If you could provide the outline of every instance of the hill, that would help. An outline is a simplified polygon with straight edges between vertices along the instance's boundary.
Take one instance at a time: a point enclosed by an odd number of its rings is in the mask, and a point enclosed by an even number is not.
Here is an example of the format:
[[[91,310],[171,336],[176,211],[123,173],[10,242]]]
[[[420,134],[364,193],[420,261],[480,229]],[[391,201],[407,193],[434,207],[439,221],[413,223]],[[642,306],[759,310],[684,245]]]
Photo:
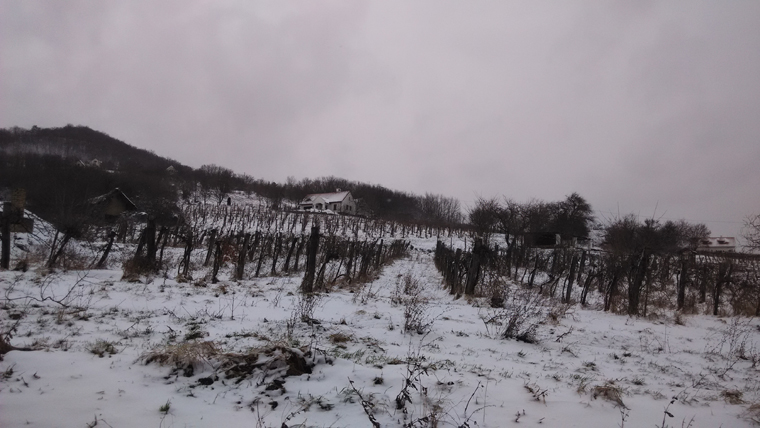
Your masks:
[[[20,128],[0,129],[0,152],[6,155],[16,156],[33,155],[49,155],[68,160],[90,162],[97,160],[102,168],[107,170],[138,171],[162,171],[171,166],[187,171],[192,169],[170,159],[159,156],[152,152],[134,147],[104,133],[82,126],[68,125],[60,128],[45,128],[33,127],[28,130]]]
[[[89,199],[106,193],[117,187],[134,199],[143,209],[162,204],[172,204],[177,198],[177,186],[193,173],[193,169],[147,151],[129,145],[105,134],[86,127],[68,125],[62,128],[45,129],[34,127],[27,130],[18,128],[0,129],[0,181],[4,188],[0,188],[6,198],[11,189],[21,188],[26,190],[27,206],[30,210],[60,226]],[[170,165],[177,170],[176,177],[172,177],[166,170]]]
[[[68,126],[57,128],[18,128],[0,129],[0,191],[0,197],[6,198],[13,188],[26,188],[28,208],[55,223],[62,213],[74,207],[83,205],[86,200],[106,193],[117,187],[132,198],[140,209],[147,212],[173,210],[179,198],[190,198],[198,190],[220,203],[234,190],[257,194],[269,199],[274,207],[279,208],[283,201],[294,204],[310,193],[332,192],[337,188],[352,191],[355,197],[360,198],[366,211],[379,218],[440,224],[456,224],[464,221],[458,200],[438,195],[427,194],[423,196],[389,189],[382,186],[332,177],[278,183],[237,173],[218,165],[205,165],[196,169],[146,150],[137,148],[101,132],[82,126]],[[170,166],[175,170],[171,173],[167,171]]]

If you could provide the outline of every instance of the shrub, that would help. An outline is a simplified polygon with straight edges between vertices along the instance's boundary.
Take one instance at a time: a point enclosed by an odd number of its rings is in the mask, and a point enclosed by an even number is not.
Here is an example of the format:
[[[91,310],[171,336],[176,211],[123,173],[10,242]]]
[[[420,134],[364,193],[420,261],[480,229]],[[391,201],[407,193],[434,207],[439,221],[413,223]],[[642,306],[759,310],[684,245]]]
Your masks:
[[[592,396],[594,399],[601,398],[614,403],[618,406],[622,408],[627,408],[623,402],[622,399],[623,392],[621,388],[609,382],[603,385],[599,385],[595,386],[592,390]]]
[[[87,350],[91,353],[100,357],[103,358],[106,354],[111,355],[118,353],[118,351],[112,342],[107,341],[105,340],[99,339],[93,343],[87,346]]]
[[[429,311],[429,299],[424,294],[424,288],[418,279],[409,274],[400,277],[400,279],[397,283],[391,300],[393,304],[403,306],[404,314],[404,332],[416,332],[419,334],[426,334],[432,327],[434,320]]]
[[[201,342],[186,342],[174,345],[168,345],[159,347],[143,355],[138,359],[147,364],[155,362],[161,365],[173,365],[178,368],[183,368],[192,367],[196,369],[210,363],[210,359],[217,356],[220,353],[213,341],[205,341]]]
[[[750,422],[754,425],[760,426],[760,402],[750,405],[742,415],[746,420]]]
[[[480,315],[481,319],[484,323],[489,336],[507,339],[514,339],[528,343],[538,343],[537,332],[539,325],[545,322],[547,311],[544,306],[545,298],[537,289],[516,287],[505,297],[504,306],[500,308],[490,309]]]

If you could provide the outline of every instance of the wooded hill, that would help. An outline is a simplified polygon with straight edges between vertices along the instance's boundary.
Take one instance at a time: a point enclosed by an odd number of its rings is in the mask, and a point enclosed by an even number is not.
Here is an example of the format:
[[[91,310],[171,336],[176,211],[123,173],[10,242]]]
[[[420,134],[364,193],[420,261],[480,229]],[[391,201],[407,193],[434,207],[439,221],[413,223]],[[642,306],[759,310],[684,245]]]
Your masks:
[[[456,199],[430,194],[421,196],[389,189],[379,185],[369,184],[332,177],[278,183],[234,172],[218,165],[206,165],[196,169],[146,150],[137,148],[103,133],[84,126],[68,126],[57,128],[18,128],[0,129],[0,199],[7,199],[11,190],[17,188],[26,189],[27,207],[42,217],[60,225],[65,213],[73,210],[89,199],[106,193],[118,187],[135,202],[141,211],[160,213],[174,213],[179,198],[188,198],[198,190],[220,204],[230,192],[236,190],[255,193],[270,200],[274,208],[286,207],[283,202],[294,204],[310,193],[332,192],[338,188],[351,191],[360,201],[365,211],[375,217],[392,220],[442,224],[460,224],[464,219],[460,205]]]

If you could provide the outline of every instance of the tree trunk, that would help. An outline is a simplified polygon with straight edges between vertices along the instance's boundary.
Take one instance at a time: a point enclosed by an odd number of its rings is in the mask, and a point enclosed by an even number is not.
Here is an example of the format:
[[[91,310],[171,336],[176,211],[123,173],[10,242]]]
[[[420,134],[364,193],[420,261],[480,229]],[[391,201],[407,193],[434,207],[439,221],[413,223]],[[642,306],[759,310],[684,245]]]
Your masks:
[[[279,255],[282,239],[282,234],[277,234],[273,241],[272,254],[273,254],[272,259],[271,275],[274,276],[276,275],[276,266]]]
[[[638,264],[636,266],[633,280],[629,285],[628,315],[639,315],[639,305],[642,286],[648,267],[650,255],[648,250],[644,249],[639,258]]]
[[[707,264],[703,265],[700,280],[700,298],[699,303],[706,303],[707,285],[707,275],[708,269]]]
[[[217,231],[215,228],[210,231],[210,235],[208,239],[207,253],[206,256],[204,263],[204,267],[208,265],[210,261],[213,254],[214,247],[216,239]]]
[[[530,274],[528,283],[528,287],[531,288],[533,287],[535,277],[538,267],[541,258],[540,253],[536,253],[536,257],[535,261],[534,266]]]
[[[2,250],[0,256],[0,268],[8,270],[10,267],[11,240],[10,223],[12,204],[9,202],[3,202],[3,213],[1,218],[0,216],[0,224],[2,228],[0,231],[0,235],[2,235]]]
[[[216,241],[212,275],[212,283],[215,284],[218,282],[218,277],[217,279],[218,272],[221,266],[223,257],[222,252],[222,241]]]
[[[108,237],[108,241],[103,253],[96,266],[98,269],[103,268],[105,264],[109,254],[112,248],[112,246],[117,235],[113,230],[109,230]]]
[[[159,255],[158,266],[162,266],[164,252],[168,239],[169,236],[168,229],[164,227],[162,227],[161,232],[157,241],[157,242],[161,242],[161,246],[159,251]]]
[[[48,263],[47,267],[52,268],[55,264],[58,258],[60,257],[71,238],[71,235],[65,232],[62,241],[61,239],[60,245],[57,249],[52,255]]]
[[[566,291],[564,300],[565,304],[570,302],[571,298],[572,287],[575,279],[576,273],[576,265],[578,261],[578,256],[574,253],[571,260],[570,269],[567,279]]]
[[[307,251],[306,273],[301,285],[301,291],[305,294],[311,294],[313,290],[316,270],[317,254],[319,247],[319,226],[313,226],[309,240]]]
[[[244,275],[245,265],[249,242],[251,237],[250,233],[245,233],[243,241],[242,246],[239,251],[237,264],[236,269],[236,278],[238,281],[242,280]]]
[[[678,280],[677,293],[677,310],[682,311],[684,307],[685,303],[685,293],[686,287],[689,281],[689,258],[686,254],[682,254],[680,261],[680,271]]]
[[[378,269],[381,263],[381,259],[383,250],[383,241],[381,238],[380,242],[375,263],[375,268]]]
[[[482,242],[478,239],[476,239],[471,253],[470,263],[467,272],[467,279],[465,287],[465,295],[474,295],[477,282],[480,275],[480,271],[482,260],[482,255],[483,251],[482,246]]]
[[[183,256],[182,265],[182,275],[187,279],[189,273],[191,253],[192,253],[194,242],[194,235],[192,229],[190,229],[187,236],[187,240]]]
[[[253,262],[253,261],[255,257],[255,252],[259,245],[261,238],[261,233],[260,231],[256,231],[253,242],[249,249],[248,250],[248,261]]]
[[[718,278],[715,285],[713,313],[714,316],[717,316],[719,312],[720,300],[724,284],[730,282],[733,269],[733,265],[729,263],[724,262],[719,265],[719,269]]]
[[[283,269],[283,270],[286,274],[289,270],[290,261],[296,247],[296,246],[298,239],[297,237],[293,237],[289,250],[286,257],[285,263]]]
[[[588,291],[593,280],[595,276],[591,271],[587,276],[583,285],[583,289],[581,295],[581,305],[586,305],[586,302]]]
[[[157,251],[156,234],[156,224],[155,219],[149,218],[146,225],[145,234],[146,256],[147,261],[152,264],[155,264]]]
[[[262,243],[258,261],[255,273],[255,277],[259,277],[265,254],[265,250],[268,246],[266,241],[268,241],[272,238],[265,238],[262,240],[266,242]]]
[[[584,271],[587,259],[587,252],[586,250],[582,250],[580,265],[577,272],[577,277],[576,281],[580,284],[582,279],[582,275]]]
[[[296,248],[296,251],[294,265],[293,270],[298,272],[299,266],[300,255],[302,251],[305,244],[305,241],[302,239],[300,239]]]
[[[605,293],[604,308],[605,313],[611,309],[611,303],[612,299],[617,293],[617,287],[619,279],[619,268],[615,267],[613,272],[612,277]]]
[[[452,270],[451,275],[451,288],[450,293],[459,296],[462,292],[461,288],[460,275],[460,267],[462,255],[462,251],[461,248],[458,248],[455,253],[453,262],[451,268]]]

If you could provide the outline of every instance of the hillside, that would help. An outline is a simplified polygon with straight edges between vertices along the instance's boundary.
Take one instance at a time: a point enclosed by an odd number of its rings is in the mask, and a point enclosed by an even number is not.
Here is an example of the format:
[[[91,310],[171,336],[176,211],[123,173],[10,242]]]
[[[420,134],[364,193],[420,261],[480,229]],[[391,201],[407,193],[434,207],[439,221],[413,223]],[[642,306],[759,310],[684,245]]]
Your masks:
[[[444,224],[457,224],[464,221],[459,201],[439,195],[428,194],[421,196],[389,189],[377,184],[370,184],[333,177],[278,183],[237,173],[218,165],[205,165],[196,169],[143,149],[139,149],[106,134],[83,126],[68,125],[62,128],[0,129],[0,199],[14,188],[26,188],[29,208],[44,218],[59,224],[60,213],[74,206],[81,206],[88,199],[108,192],[117,187],[131,197],[142,211],[176,211],[177,200],[189,197],[198,190],[220,202],[234,190],[257,194],[270,200],[273,206],[279,207],[284,200],[294,205],[309,193],[333,192],[337,188],[352,191],[369,214],[387,219]],[[176,171],[170,174],[167,170],[170,166]]]
[[[159,156],[149,151],[132,146],[101,132],[82,126],[68,125],[60,128],[42,128],[34,127],[28,130],[19,128],[0,129],[0,152],[6,156],[45,155],[58,157],[71,161],[81,160],[88,163],[94,160],[98,160],[104,170],[117,170],[134,172],[157,171],[162,171],[172,165],[181,171],[187,171],[191,169],[170,159]]]
[[[88,199],[107,193],[118,187],[131,197],[143,210],[158,206],[174,204],[183,181],[191,176],[193,170],[178,163],[134,147],[101,133],[85,127],[68,126],[50,129],[34,128],[27,130],[17,128],[0,130],[0,196],[7,198],[12,189],[20,188],[26,191],[27,208],[63,229],[73,222],[81,222],[84,215],[83,210]],[[177,171],[176,177],[168,174],[166,169],[172,165]]]

